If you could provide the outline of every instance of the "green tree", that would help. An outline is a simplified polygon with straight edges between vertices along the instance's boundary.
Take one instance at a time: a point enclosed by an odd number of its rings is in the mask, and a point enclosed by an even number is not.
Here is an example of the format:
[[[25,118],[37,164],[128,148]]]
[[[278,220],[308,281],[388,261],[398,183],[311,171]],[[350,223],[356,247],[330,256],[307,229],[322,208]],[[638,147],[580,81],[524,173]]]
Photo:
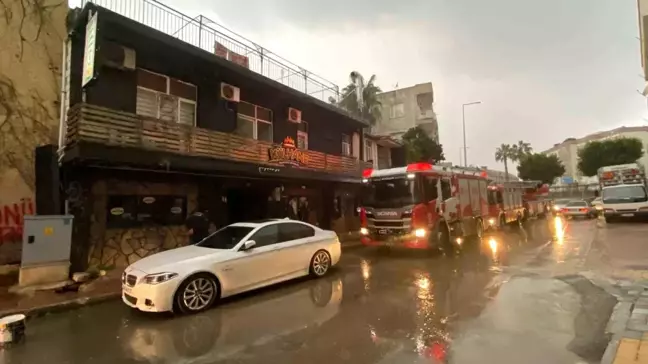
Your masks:
[[[348,111],[352,114],[370,122],[373,126],[382,116],[382,105],[377,95],[383,91],[375,84],[376,79],[376,75],[372,75],[367,81],[358,71],[352,71],[349,76],[350,84],[343,88],[341,94],[341,99],[338,105]]]
[[[442,145],[438,144],[426,133],[424,129],[419,126],[409,129],[402,137],[406,153],[406,156],[408,163],[421,162],[427,162],[434,163],[445,160]]]
[[[561,176],[566,172],[564,167],[556,155],[548,155],[537,153],[532,153],[524,156],[521,160],[517,168],[518,172],[518,176],[524,180],[539,180],[545,183],[552,184],[555,178]]]
[[[642,157],[644,151],[641,140],[634,138],[619,138],[607,140],[590,142],[578,151],[578,169],[586,176],[594,176],[599,168],[604,166],[633,163]]]
[[[516,149],[512,146],[508,144],[501,144],[501,146],[496,149],[495,156],[496,161],[504,163],[506,177],[508,180],[508,161],[512,161],[516,159],[518,155]]]
[[[525,156],[529,155],[533,152],[533,148],[531,147],[530,143],[524,142],[523,140],[519,140],[518,143],[511,146],[513,150],[514,157],[509,159],[513,161],[521,161]]]

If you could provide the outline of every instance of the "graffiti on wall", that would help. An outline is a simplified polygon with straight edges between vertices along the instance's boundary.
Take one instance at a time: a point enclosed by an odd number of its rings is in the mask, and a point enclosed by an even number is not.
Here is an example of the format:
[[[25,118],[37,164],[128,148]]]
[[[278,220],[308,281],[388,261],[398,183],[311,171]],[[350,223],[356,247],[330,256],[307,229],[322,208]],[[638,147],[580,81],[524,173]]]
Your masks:
[[[18,202],[1,206],[0,207],[0,244],[14,242],[18,242],[22,241],[24,222],[24,215],[35,215],[34,201],[30,198],[23,198]]]
[[[17,202],[0,205],[0,265],[18,263],[21,257],[22,239],[24,227],[24,215],[35,215],[35,205],[32,198],[27,197],[19,199]]]

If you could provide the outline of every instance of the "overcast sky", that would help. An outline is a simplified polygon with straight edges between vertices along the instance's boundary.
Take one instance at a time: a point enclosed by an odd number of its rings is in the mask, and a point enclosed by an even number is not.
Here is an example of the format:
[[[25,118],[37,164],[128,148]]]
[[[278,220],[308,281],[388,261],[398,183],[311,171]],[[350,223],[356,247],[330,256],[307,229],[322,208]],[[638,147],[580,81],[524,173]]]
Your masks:
[[[247,0],[243,2],[227,0],[164,0],[166,4],[193,16],[201,13],[299,65],[341,86],[347,84],[349,71],[357,70],[367,77],[376,73],[379,87],[385,90],[431,81],[435,91],[435,106],[439,121],[440,137],[448,160],[458,163],[461,145],[461,104],[481,99],[483,104],[469,107],[466,112],[468,155],[469,164],[496,166],[493,155],[497,145],[524,139],[540,152],[569,137],[580,137],[593,132],[625,125],[646,125],[646,100],[635,91],[643,88],[636,0],[334,0],[322,1],[272,0]]]

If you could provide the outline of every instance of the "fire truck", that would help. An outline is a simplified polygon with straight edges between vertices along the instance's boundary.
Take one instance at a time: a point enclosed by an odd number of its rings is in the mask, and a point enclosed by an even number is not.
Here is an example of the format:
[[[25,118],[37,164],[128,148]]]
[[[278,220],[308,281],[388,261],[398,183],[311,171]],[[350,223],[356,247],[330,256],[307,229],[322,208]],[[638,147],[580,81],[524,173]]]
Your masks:
[[[646,175],[642,166],[636,163],[602,167],[597,171],[601,192],[603,212],[606,222],[614,222],[622,218],[642,217],[644,218],[648,217],[648,197],[646,193]]]
[[[523,199],[527,213],[526,217],[534,217],[543,218],[550,212],[549,199],[549,184],[544,184],[540,181],[524,181],[522,183],[524,188]]]
[[[462,243],[467,236],[481,236],[483,231],[483,220],[488,217],[487,192],[487,181],[484,173],[456,167],[434,165],[427,163],[414,163],[404,167],[377,170],[367,169],[363,173],[364,197],[360,211],[361,227],[361,240],[364,245],[412,248],[413,249],[450,248]]]
[[[487,229],[502,229],[505,225],[513,223],[519,224],[531,217],[542,217],[546,215],[546,202],[544,197],[548,196],[548,185],[542,185],[540,181],[510,181],[512,182],[492,183],[488,186],[488,196],[489,216],[486,226]]]

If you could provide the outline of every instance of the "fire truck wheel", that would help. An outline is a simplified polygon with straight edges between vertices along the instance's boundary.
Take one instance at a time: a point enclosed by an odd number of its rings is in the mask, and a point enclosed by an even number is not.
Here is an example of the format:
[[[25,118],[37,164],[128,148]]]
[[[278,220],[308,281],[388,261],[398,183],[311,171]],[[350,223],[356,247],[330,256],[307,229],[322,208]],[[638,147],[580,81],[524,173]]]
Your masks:
[[[504,216],[500,216],[500,222],[499,227],[500,231],[504,231],[506,227],[506,221]]]
[[[451,251],[455,248],[454,247],[450,240],[450,234],[448,226],[446,224],[442,224],[439,228],[438,238],[440,249]]]
[[[477,219],[476,224],[476,230],[475,237],[478,241],[482,239],[484,229],[483,222],[481,219]]]

